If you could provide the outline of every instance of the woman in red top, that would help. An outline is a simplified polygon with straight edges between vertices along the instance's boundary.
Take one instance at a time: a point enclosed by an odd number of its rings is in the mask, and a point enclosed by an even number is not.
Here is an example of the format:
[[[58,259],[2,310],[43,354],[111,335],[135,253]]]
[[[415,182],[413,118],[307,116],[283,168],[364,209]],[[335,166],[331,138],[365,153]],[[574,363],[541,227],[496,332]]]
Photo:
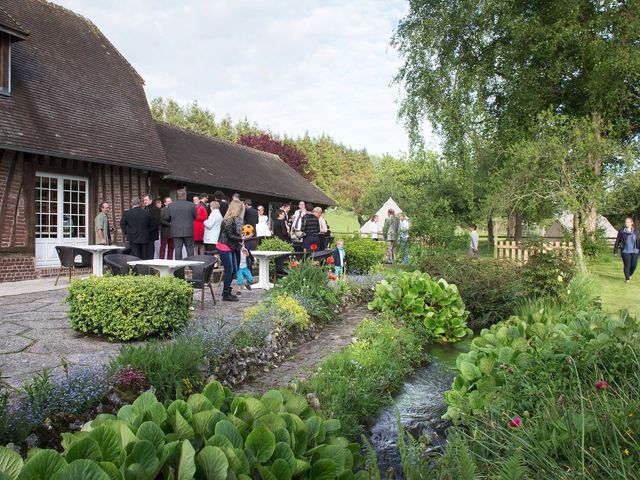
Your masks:
[[[204,221],[207,220],[208,216],[206,208],[202,202],[201,202],[196,205],[196,210],[197,216],[193,223],[194,231],[194,235],[195,255],[204,255],[204,245],[203,241],[204,231]]]

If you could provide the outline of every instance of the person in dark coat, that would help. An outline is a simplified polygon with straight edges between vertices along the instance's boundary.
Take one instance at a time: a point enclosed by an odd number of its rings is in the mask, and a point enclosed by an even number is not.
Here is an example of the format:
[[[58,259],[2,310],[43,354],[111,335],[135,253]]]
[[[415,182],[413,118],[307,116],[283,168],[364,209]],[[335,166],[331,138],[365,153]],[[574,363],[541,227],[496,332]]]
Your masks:
[[[177,190],[177,200],[171,204],[162,212],[164,221],[170,223],[170,234],[174,241],[175,257],[176,260],[182,260],[183,256],[183,245],[187,250],[187,255],[190,255],[194,250],[194,228],[193,223],[197,216],[196,208],[194,204],[186,200],[188,194],[184,188]]]
[[[276,237],[285,242],[290,243],[290,239],[288,231],[288,226],[286,222],[286,214],[282,209],[278,211],[277,218],[273,222],[273,233]]]
[[[311,245],[315,245],[315,250],[320,249],[321,242],[320,235],[320,224],[318,216],[313,212],[313,208],[311,205],[307,205],[307,211],[302,220],[302,232],[304,233],[303,242],[303,246],[307,253],[312,253],[314,250]]]
[[[245,243],[249,250],[255,250],[257,247],[257,240],[255,237],[256,227],[259,220],[259,214],[257,210],[252,206],[252,202],[249,198],[245,200],[244,225],[252,225],[254,232],[254,238],[252,238]]]
[[[155,204],[152,197],[146,193],[142,198],[144,209],[149,213],[151,221],[149,229],[149,238],[148,251],[146,257],[149,259],[153,259],[155,255],[155,241],[159,239],[161,224],[161,211]]]
[[[224,219],[224,217],[229,207],[229,206],[228,202],[224,193],[220,191],[216,191],[214,194],[214,200],[218,202],[220,206],[219,207],[220,214],[221,214]]]
[[[164,199],[164,206],[161,210],[161,221],[160,244],[159,258],[173,260],[174,250],[174,245],[173,238],[171,238],[171,232],[170,223],[163,218],[165,215],[165,211],[172,202],[171,196]]]
[[[278,239],[291,244],[291,240],[289,234],[289,228],[285,220],[286,216],[286,212],[283,209],[278,210],[277,218],[273,222],[273,233]],[[284,273],[284,263],[285,259],[283,257],[279,257],[275,259],[276,273]]]
[[[149,235],[151,223],[151,218],[148,212],[142,208],[140,198],[134,197],[131,201],[131,208],[123,213],[120,224],[124,237],[130,244],[131,255],[135,256],[144,260],[150,259],[148,255],[149,250],[148,246],[150,239]]]
[[[631,278],[637,267],[640,250],[640,233],[634,224],[634,220],[630,217],[625,218],[625,226],[618,233],[614,247],[614,254],[620,249],[623,265],[623,269],[626,283],[630,283]]]

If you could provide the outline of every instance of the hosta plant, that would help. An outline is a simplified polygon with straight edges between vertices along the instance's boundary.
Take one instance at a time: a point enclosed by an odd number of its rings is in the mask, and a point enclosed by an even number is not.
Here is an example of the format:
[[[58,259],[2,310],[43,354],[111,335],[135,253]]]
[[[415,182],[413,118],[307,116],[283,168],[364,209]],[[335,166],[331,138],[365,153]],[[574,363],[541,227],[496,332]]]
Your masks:
[[[417,272],[401,272],[387,280],[381,281],[376,287],[374,298],[369,305],[370,309],[389,313],[415,327],[425,330],[428,340],[444,342],[455,342],[464,337],[470,331],[466,326],[466,321],[469,314],[455,285],[449,284],[443,279],[433,280],[429,274]]]
[[[63,433],[62,454],[52,450],[32,450],[25,461],[14,451],[6,448],[0,449],[0,478],[57,480],[164,479],[294,479],[346,479],[361,478],[365,473],[355,473],[363,463],[359,446],[338,435],[340,428],[340,421],[322,418],[309,407],[305,398],[286,391],[270,391],[261,397],[235,395],[215,381],[205,387],[202,393],[193,394],[186,400],[160,403],[151,392],[144,393],[131,404],[123,406],[116,416],[103,414],[86,424],[79,433]]]

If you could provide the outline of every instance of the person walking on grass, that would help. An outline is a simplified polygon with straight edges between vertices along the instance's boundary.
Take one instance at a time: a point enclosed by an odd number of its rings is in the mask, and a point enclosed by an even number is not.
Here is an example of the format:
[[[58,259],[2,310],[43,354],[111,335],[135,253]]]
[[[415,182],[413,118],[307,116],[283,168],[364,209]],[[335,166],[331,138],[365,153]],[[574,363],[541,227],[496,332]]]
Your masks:
[[[468,252],[470,257],[478,257],[479,247],[479,239],[477,229],[477,225],[471,222],[468,226],[470,233],[470,243],[468,248]]]
[[[394,263],[395,259],[395,249],[397,244],[399,220],[395,213],[395,209],[389,209],[387,213],[389,215],[385,220],[383,227],[383,231],[384,239],[388,242],[388,247],[386,257],[386,263]]]
[[[614,255],[620,249],[623,262],[623,269],[626,283],[630,283],[631,278],[637,267],[640,248],[640,233],[635,226],[634,221],[630,216],[625,219],[625,226],[618,233],[614,247]]]

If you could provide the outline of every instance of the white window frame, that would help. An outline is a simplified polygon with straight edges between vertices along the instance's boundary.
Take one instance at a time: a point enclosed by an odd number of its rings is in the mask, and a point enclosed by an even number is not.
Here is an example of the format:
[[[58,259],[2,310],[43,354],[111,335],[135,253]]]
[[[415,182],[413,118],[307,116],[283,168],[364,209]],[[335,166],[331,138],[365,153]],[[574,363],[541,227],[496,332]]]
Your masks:
[[[38,200],[36,197],[35,228],[35,237],[37,254],[36,257],[36,267],[42,267],[60,265],[55,250],[55,245],[66,245],[71,246],[88,244],[91,232],[92,225],[90,221],[89,203],[90,189],[89,179],[84,177],[54,173],[43,171],[36,171],[36,185],[38,182],[38,177],[53,178],[57,179],[57,184],[56,188],[57,192],[56,199],[57,207],[56,218],[57,224],[56,233],[56,237],[51,238],[47,237],[39,237],[38,233],[40,229],[37,205]],[[84,236],[80,237],[65,237],[64,232],[64,186],[65,180],[84,182],[85,188],[85,195],[84,202],[75,202],[79,205],[84,204],[84,213],[85,229]]]

